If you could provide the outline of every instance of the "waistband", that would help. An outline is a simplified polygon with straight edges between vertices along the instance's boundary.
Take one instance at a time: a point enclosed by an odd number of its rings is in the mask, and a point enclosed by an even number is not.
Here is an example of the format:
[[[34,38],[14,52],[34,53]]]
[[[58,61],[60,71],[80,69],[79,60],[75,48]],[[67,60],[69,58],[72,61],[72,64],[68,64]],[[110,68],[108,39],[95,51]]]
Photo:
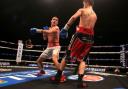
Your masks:
[[[79,32],[85,34],[94,35],[94,30],[91,28],[78,27],[76,27],[76,32]]]

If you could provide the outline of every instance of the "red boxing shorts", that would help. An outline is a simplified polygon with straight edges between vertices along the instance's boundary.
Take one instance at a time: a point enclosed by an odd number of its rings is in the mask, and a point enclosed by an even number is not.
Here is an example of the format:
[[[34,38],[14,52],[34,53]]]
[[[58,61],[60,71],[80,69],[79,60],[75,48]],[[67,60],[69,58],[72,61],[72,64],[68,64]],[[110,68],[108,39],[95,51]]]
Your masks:
[[[76,32],[72,37],[71,41],[70,42],[69,48],[71,51],[71,55],[70,53],[71,58],[76,58],[78,62],[79,61],[82,60],[87,57],[91,48],[93,44],[93,35],[92,34],[88,35],[90,34],[86,34],[83,32]],[[85,31],[84,29],[83,31]]]

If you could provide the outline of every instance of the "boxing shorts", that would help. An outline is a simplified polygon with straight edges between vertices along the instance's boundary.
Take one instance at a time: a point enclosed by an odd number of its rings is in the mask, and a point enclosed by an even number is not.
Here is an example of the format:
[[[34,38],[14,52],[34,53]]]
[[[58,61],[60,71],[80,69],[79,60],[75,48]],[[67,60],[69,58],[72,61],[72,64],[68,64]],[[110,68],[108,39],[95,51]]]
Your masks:
[[[94,40],[93,34],[88,34],[84,32],[85,30],[86,32],[86,29],[84,29],[82,33],[82,31],[78,32],[80,31],[76,31],[76,32],[72,37],[72,38],[70,42],[69,48],[71,52],[70,55],[71,58],[76,59],[77,59],[77,61],[83,60],[87,60],[86,59],[92,46],[94,42],[93,38]]]

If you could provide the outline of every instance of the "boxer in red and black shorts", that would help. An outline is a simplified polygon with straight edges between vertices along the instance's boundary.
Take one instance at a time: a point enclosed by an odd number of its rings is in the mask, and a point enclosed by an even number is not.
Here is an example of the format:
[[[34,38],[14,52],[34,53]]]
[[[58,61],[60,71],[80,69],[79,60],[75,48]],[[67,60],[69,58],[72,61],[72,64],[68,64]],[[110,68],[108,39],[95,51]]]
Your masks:
[[[87,66],[86,65],[86,59],[92,46],[94,41],[93,42],[94,32],[94,27],[97,20],[97,16],[94,10],[93,9],[93,0],[82,0],[83,2],[83,8],[81,8],[73,15],[71,17],[68,21],[64,27],[64,28],[61,29],[60,36],[62,38],[64,38],[68,36],[68,31],[71,26],[76,20],[79,16],[80,20],[78,26],[76,30],[76,32],[72,37],[71,42],[70,40],[70,45],[68,46],[68,50],[67,50],[65,55],[61,62],[60,67],[60,68],[57,72],[56,76],[58,76],[62,75],[62,71],[64,70],[66,64],[70,59],[74,59],[77,60],[78,64],[78,87],[82,87],[82,88],[87,86],[85,82],[83,80],[85,70]]]
[[[71,51],[70,56],[72,58],[76,58],[78,62],[79,61],[82,60],[86,60],[86,59],[91,48],[93,43],[94,43],[93,37],[94,39],[93,35],[94,37],[93,30],[91,29],[81,27],[77,27],[76,32],[73,36],[70,44],[69,47],[70,53]]]

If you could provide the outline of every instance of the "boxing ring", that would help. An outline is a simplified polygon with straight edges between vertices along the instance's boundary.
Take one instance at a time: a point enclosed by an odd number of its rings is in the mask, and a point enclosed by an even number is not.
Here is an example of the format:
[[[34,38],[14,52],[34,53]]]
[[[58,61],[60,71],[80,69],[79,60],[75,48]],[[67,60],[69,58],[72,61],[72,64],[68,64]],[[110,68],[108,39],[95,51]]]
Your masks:
[[[118,76],[119,78],[115,80],[119,80],[121,76],[121,78],[126,78],[128,69],[128,44],[124,44],[120,45],[115,45],[97,46],[93,46],[86,61],[87,65],[88,65],[86,70],[85,70],[87,73],[92,73],[97,75],[101,75],[99,76],[100,80],[99,81],[103,80],[105,78],[101,76],[104,76],[109,75]],[[0,41],[0,85],[4,78],[2,77],[3,75],[3,73],[7,73],[14,72],[10,74],[12,74],[16,72],[17,70],[20,71],[32,70],[32,74],[36,73],[37,71],[37,66],[36,61],[39,56],[43,51],[46,47],[46,45],[34,45],[32,49],[27,49],[23,46],[26,46],[22,43],[21,39],[18,43],[9,42],[5,41]],[[44,66],[48,74],[49,75],[45,76],[46,78],[53,74],[54,75],[56,71],[53,64],[52,60],[47,60],[44,62]],[[75,72],[75,67],[77,66],[73,59],[67,64],[66,69],[66,71],[67,75],[71,73],[69,72],[73,70],[74,74]],[[61,49],[59,61],[61,61],[67,47],[66,46],[62,46]],[[122,88],[119,89],[127,89],[128,88],[125,84],[123,80],[121,80],[125,86],[121,86]],[[25,74],[28,76],[32,76],[36,78],[37,79],[33,81],[34,83],[38,81],[38,79],[37,77],[29,74]],[[69,81],[73,81],[75,77],[77,77],[76,75],[68,77],[70,78]],[[5,88],[6,89],[11,89],[17,87],[20,89],[18,85],[11,88],[5,87]],[[107,87],[109,88],[104,88],[107,89],[118,89],[116,88],[112,87],[114,88]],[[10,77],[10,75],[9,74],[9,78],[15,79],[17,77]],[[40,81],[46,84],[47,85],[45,82],[45,80],[39,80]],[[46,85],[46,87],[42,89],[48,89]],[[51,72],[51,69],[55,71]],[[48,82],[48,79],[46,79],[46,82]],[[127,81],[128,81],[128,79],[123,79]],[[65,88],[63,85],[61,88]],[[94,89],[94,88],[87,88],[90,89]],[[24,74],[26,73],[24,73],[20,75],[20,76]],[[71,89],[71,88],[71,86],[66,89],[70,88]],[[91,75],[91,77],[93,77],[92,74]],[[51,88],[49,89],[53,89],[55,88]],[[95,89],[99,89],[100,88],[96,88]],[[88,77],[90,76],[85,75]],[[4,88],[3,86],[0,86],[1,87],[3,87]],[[92,87],[94,87],[93,86],[89,86]],[[57,88],[59,89],[61,87]],[[72,89],[76,89],[74,88],[72,88]],[[40,89],[42,88],[37,88]],[[28,71],[27,73],[29,73]],[[8,76],[7,74],[6,76]],[[17,76],[19,77],[19,75]],[[21,78],[17,78],[19,79]],[[34,89],[33,87],[32,89]],[[120,86],[119,87],[117,86],[119,88]]]

